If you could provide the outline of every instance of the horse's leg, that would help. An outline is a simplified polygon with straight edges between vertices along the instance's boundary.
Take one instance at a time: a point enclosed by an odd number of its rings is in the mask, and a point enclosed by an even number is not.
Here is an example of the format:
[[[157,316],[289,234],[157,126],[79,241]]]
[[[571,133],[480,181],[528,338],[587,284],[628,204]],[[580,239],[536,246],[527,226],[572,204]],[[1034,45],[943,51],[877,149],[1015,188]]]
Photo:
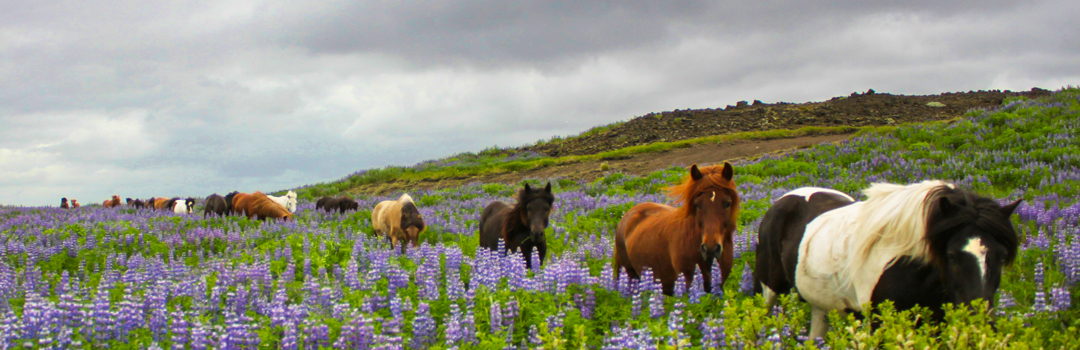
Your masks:
[[[828,310],[819,308],[815,306],[811,306],[811,327],[808,339],[812,341],[818,338],[824,339],[828,331],[828,319],[827,321]]]
[[[774,306],[778,304],[778,294],[769,287],[762,282],[761,281],[760,286],[762,289],[762,294],[764,298],[766,303],[766,307],[771,311]]]

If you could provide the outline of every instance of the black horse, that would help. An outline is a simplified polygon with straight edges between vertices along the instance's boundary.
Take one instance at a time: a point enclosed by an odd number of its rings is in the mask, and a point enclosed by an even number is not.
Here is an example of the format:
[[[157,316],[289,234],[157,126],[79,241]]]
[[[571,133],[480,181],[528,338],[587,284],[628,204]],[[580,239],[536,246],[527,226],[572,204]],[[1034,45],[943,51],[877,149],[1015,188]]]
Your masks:
[[[801,188],[784,195],[766,213],[759,228],[759,243],[756,249],[755,290],[762,293],[770,307],[776,304],[778,295],[789,293],[793,287],[798,289],[800,298],[811,304],[811,338],[823,337],[828,327],[825,316],[829,310],[837,310],[844,314],[852,312],[861,318],[863,303],[877,304],[889,300],[900,311],[919,305],[931,309],[935,321],[943,320],[943,304],[967,304],[981,297],[993,308],[1002,268],[1016,258],[1019,241],[1009,218],[1021,201],[1002,206],[994,200],[940,181],[926,181],[911,185],[875,184],[863,192],[869,197],[865,202],[854,202],[851,197],[834,190],[819,188]],[[838,240],[850,248],[836,248]]]
[[[232,213],[234,210],[234,197],[240,193],[237,191],[232,191],[224,196],[225,201],[227,209],[227,213]],[[239,214],[243,214],[241,213],[236,213]]]
[[[316,209],[321,209],[330,212],[338,211],[338,212],[343,214],[347,211],[351,210],[356,211],[359,207],[358,202],[346,196],[333,197],[327,196],[319,199],[316,203]]]
[[[549,223],[549,218],[554,199],[549,181],[544,189],[533,189],[527,184],[517,192],[517,203],[513,206],[501,201],[495,201],[486,206],[481,215],[480,222],[480,245],[491,250],[497,250],[499,239],[503,239],[506,251],[515,252],[520,250],[524,256],[527,268],[532,268],[530,255],[536,250],[542,265],[546,257],[546,239],[544,233]]]
[[[214,214],[219,216],[223,216],[228,215],[231,206],[229,204],[223,196],[214,193],[206,198],[204,212],[204,217]]]

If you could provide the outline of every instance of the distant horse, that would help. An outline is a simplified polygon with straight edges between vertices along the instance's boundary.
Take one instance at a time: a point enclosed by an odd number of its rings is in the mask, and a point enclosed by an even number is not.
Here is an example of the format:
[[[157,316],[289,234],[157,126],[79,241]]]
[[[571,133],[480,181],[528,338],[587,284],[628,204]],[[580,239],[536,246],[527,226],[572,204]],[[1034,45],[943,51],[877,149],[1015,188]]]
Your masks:
[[[234,211],[239,212],[253,219],[265,220],[266,218],[283,219],[287,221],[292,219],[292,215],[286,209],[269,198],[263,192],[256,192],[251,194],[238,193],[234,198]]]
[[[377,235],[384,236],[391,240],[391,248],[395,247],[400,240],[401,253],[405,254],[406,244],[410,242],[414,248],[419,246],[419,235],[426,228],[423,218],[409,194],[402,194],[398,200],[383,201],[377,204],[372,213],[372,225]]]
[[[167,198],[151,198],[150,207],[155,210],[159,210],[168,209],[165,204],[167,203],[169,199]]]
[[[327,196],[318,200],[316,204],[316,209],[321,209],[330,212],[337,211],[342,214],[349,210],[358,210],[359,206],[356,201],[346,196],[332,197]]]
[[[227,215],[230,210],[230,207],[226,201],[225,198],[215,193],[206,198],[205,206],[204,217],[214,214],[219,216],[223,216]]]
[[[62,197],[61,201],[60,208],[65,209],[69,209],[70,207],[68,199],[66,197]]]
[[[232,191],[224,196],[225,202],[227,206],[227,212],[230,213],[236,213],[234,209],[235,200],[235,196],[236,196],[241,193],[237,191]]]
[[[282,196],[277,196],[267,195],[267,197],[287,209],[291,213],[295,212],[297,203],[297,195],[293,190],[289,190],[286,195]]]
[[[668,189],[668,195],[682,203],[678,208],[656,203],[643,203],[635,206],[625,213],[617,227],[615,235],[614,272],[617,279],[620,269],[624,269],[630,278],[638,279],[641,270],[648,267],[661,282],[664,294],[672,295],[679,274],[683,274],[688,289],[693,279],[695,270],[699,268],[705,291],[711,291],[712,281],[712,261],[718,260],[721,273],[721,285],[729,276],[733,261],[734,246],[733,238],[741,202],[733,177],[733,168],[730,163],[699,168],[696,164],[691,166],[688,179]]]
[[[72,208],[80,208],[81,206],[76,199],[73,199],[71,200]]]
[[[1000,282],[1002,267],[1013,262],[1018,252],[1018,237],[1009,218],[1021,201],[1002,206],[991,199],[941,181],[933,180],[904,186],[879,182],[862,191],[869,199],[856,203],[848,196],[833,190],[814,188],[797,189],[783,196],[764,216],[759,231],[758,260],[754,276],[769,305],[776,305],[778,294],[788,293],[793,285],[811,306],[810,339],[824,337],[828,329],[826,315],[831,310],[839,310],[842,315],[852,312],[862,312],[864,305],[892,300],[897,310],[907,310],[919,304],[932,310],[937,321],[943,318],[942,306],[946,303],[965,304],[982,297],[992,308]]]
[[[125,201],[126,201],[126,205],[131,206],[133,206],[134,202],[135,201],[131,198],[126,198]]]
[[[107,208],[119,207],[121,204],[120,198],[117,195],[113,195],[112,198],[103,202],[103,206]]]
[[[146,207],[146,203],[140,199],[136,199],[132,202],[131,206],[137,209],[141,209]]]
[[[532,268],[531,256],[536,250],[541,266],[546,258],[546,242],[545,231],[549,224],[549,218],[555,197],[552,193],[551,185],[549,181],[543,189],[533,189],[526,183],[517,193],[517,202],[513,205],[500,201],[495,201],[487,205],[482,212],[479,223],[480,229],[479,245],[497,252],[499,239],[503,240],[505,251],[514,252],[521,251],[528,269]]]
[[[166,202],[165,207],[171,209],[174,213],[183,214],[190,214],[193,210],[195,202],[193,198],[182,199],[178,197],[170,199]]]

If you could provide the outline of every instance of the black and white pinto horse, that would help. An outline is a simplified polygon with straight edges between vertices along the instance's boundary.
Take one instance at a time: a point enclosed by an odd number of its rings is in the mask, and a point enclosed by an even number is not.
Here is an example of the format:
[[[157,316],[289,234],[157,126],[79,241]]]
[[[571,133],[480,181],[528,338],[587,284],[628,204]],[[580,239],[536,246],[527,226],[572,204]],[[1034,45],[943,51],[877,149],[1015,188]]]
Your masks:
[[[935,320],[943,317],[942,306],[947,303],[967,304],[976,299],[984,299],[993,307],[1003,268],[1016,258],[1019,240],[1009,218],[1021,201],[1002,206],[992,199],[941,181],[933,180],[905,186],[879,183],[864,190],[867,200],[859,203],[840,191],[821,188],[801,188],[785,194],[766,213],[759,228],[759,241],[754,272],[755,290],[762,293],[771,309],[777,302],[778,294],[786,294],[795,286],[801,298],[811,305],[810,339],[824,337],[828,329],[827,315],[830,310],[837,310],[843,315],[852,312],[862,312],[864,305],[891,300],[899,311],[919,305],[933,310]]]

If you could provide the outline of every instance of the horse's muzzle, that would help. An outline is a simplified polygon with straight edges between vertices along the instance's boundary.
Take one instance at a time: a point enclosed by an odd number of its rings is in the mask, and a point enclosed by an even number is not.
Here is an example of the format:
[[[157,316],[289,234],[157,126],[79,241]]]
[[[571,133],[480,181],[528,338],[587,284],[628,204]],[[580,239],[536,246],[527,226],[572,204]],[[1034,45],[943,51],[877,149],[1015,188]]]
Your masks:
[[[721,244],[716,244],[711,246],[706,244],[702,244],[700,248],[702,256],[705,261],[710,261],[714,259],[718,259],[722,252],[723,248]]]

